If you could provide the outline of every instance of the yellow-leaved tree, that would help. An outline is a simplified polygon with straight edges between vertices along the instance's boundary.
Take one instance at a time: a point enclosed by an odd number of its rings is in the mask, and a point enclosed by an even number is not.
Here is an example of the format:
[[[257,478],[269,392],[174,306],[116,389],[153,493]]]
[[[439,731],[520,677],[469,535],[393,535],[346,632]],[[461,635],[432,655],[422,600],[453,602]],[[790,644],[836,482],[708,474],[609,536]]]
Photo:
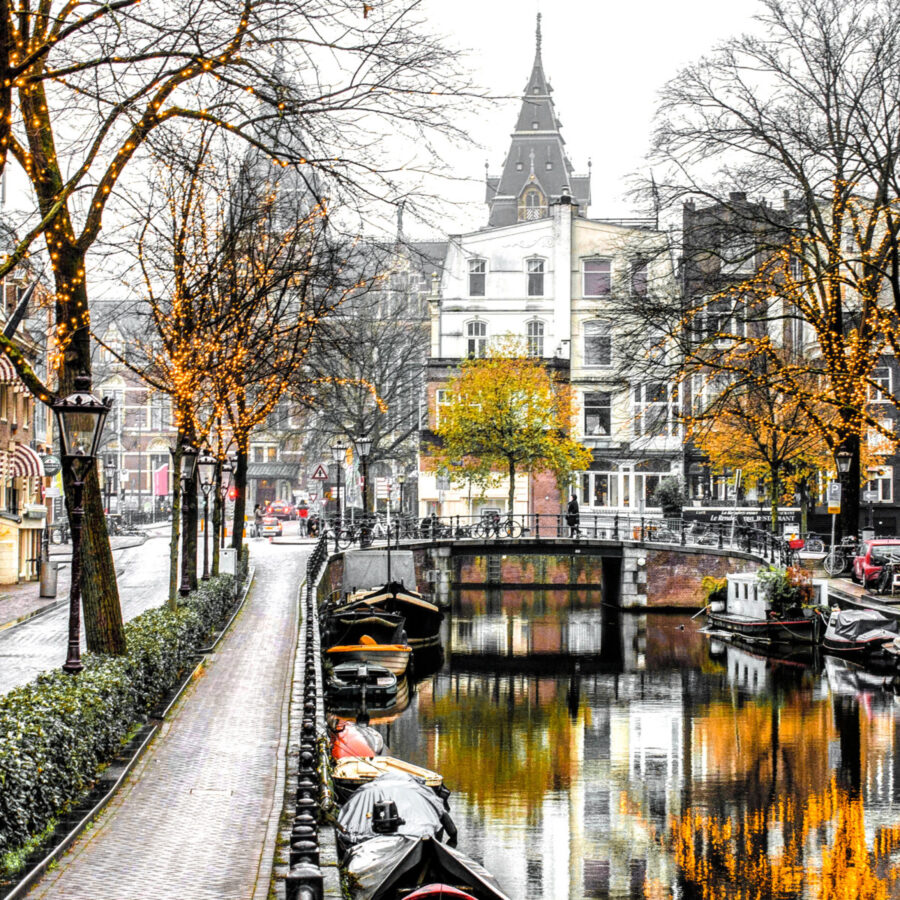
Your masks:
[[[512,514],[516,474],[520,472],[552,471],[560,485],[566,484],[572,472],[589,467],[592,455],[572,437],[576,413],[573,389],[548,371],[539,359],[526,356],[518,342],[510,338],[490,348],[486,357],[467,360],[462,364],[460,374],[449,386],[447,404],[442,404],[437,432],[443,446],[434,454],[438,467],[457,482],[468,481],[483,487],[499,483],[504,476],[509,478],[508,509]]]

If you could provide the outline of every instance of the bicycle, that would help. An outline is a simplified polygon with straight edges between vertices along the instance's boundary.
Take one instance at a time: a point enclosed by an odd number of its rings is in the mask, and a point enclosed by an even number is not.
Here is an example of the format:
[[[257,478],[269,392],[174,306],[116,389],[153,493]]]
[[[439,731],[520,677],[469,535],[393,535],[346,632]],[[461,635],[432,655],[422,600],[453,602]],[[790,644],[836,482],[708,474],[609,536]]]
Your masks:
[[[893,595],[893,590],[895,575],[900,573],[900,557],[892,554],[887,554],[876,582],[873,587],[875,591],[883,595],[889,592]]]
[[[843,575],[856,554],[857,544],[857,539],[851,535],[842,539],[838,545],[831,548],[825,557],[823,565],[827,574],[832,577]]]
[[[804,549],[811,553],[825,553],[825,544],[823,540],[818,534],[811,532],[801,536],[804,541]]]
[[[68,521],[63,521],[55,524],[49,527],[50,542],[57,545],[70,542],[70,531]]]
[[[505,519],[500,519],[499,515],[495,514],[486,517],[479,523],[475,526],[474,531],[475,536],[481,538],[499,538],[501,535],[510,538],[516,538],[521,536],[523,527],[510,516]]]

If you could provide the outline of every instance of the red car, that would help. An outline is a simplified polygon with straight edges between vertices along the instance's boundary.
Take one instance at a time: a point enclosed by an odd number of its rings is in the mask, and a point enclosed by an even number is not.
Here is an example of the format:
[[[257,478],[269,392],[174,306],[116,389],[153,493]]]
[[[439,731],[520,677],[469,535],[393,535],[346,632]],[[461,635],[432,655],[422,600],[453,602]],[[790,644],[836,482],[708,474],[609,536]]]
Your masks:
[[[285,500],[276,500],[267,504],[265,511],[267,515],[274,516],[280,519],[292,520],[296,518],[296,509],[291,503]]]
[[[876,582],[888,555],[895,555],[900,556],[900,539],[875,539],[863,542],[859,552],[853,561],[851,575],[852,581],[868,586]]]

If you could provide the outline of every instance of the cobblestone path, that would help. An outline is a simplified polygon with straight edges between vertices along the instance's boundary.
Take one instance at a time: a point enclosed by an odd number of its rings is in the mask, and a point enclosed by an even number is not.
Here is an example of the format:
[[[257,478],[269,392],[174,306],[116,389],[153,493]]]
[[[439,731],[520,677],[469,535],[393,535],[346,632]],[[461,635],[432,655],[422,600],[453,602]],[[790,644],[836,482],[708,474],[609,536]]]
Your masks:
[[[281,807],[277,773],[284,757],[279,745],[287,738],[286,714],[290,696],[289,683],[296,638],[297,597],[308,549],[260,542],[250,545],[257,576],[242,613],[176,711],[96,824],[79,839],[54,872],[47,873],[28,897],[73,900],[266,900],[275,836]]]

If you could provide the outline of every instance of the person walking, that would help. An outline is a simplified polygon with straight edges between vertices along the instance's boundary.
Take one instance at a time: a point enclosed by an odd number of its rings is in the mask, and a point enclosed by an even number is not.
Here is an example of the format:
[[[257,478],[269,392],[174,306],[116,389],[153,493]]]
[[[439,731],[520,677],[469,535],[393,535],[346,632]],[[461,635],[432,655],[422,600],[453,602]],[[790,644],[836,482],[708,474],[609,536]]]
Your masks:
[[[258,537],[262,536],[263,515],[261,506],[258,502],[254,508],[254,537]]]
[[[567,505],[566,520],[569,530],[569,537],[578,537],[580,530],[579,528],[580,516],[578,501],[576,496],[572,495],[571,499]]]

